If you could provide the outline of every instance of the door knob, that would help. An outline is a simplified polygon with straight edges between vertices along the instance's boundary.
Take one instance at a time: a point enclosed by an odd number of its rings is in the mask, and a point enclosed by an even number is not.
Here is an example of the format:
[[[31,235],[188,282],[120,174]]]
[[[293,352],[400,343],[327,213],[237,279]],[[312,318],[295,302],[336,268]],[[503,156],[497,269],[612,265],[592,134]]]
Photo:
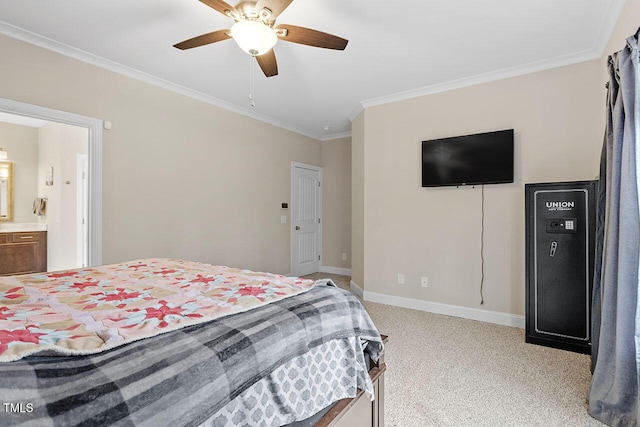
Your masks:
[[[300,226],[295,226],[295,230],[300,230]]]

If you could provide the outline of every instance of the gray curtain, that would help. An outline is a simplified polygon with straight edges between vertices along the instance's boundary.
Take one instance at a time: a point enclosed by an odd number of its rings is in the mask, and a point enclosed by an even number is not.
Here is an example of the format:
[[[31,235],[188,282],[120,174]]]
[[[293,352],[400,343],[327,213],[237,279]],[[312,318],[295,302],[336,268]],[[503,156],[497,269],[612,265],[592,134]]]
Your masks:
[[[636,35],[628,38],[626,48],[609,57],[609,76],[607,103],[607,123],[601,161],[601,171],[599,187],[593,298],[592,380],[589,398],[589,414],[611,426],[637,426],[640,421],[638,388],[640,384],[640,295],[639,291],[640,245],[640,218],[638,177],[640,125],[639,107],[640,99],[640,84],[638,44],[640,29]]]

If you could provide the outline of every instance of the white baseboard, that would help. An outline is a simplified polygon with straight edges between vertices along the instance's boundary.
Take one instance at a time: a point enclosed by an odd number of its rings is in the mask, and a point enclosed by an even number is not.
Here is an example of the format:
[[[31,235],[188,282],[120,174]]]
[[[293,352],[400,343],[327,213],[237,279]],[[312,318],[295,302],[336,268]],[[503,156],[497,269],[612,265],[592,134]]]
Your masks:
[[[326,266],[321,266],[320,268],[320,272],[325,273],[341,275],[347,276],[351,276],[352,270],[350,269],[334,267]]]
[[[352,292],[362,300],[363,298],[364,300],[364,291],[357,283],[352,280],[350,282],[350,288]]]
[[[357,295],[355,287],[361,292],[364,300],[378,303],[423,311],[433,313],[446,315],[496,324],[521,328],[525,328],[525,320],[524,316],[516,315],[505,313],[446,304],[410,298],[390,295],[367,291],[363,291],[355,282],[351,281],[351,287]]]

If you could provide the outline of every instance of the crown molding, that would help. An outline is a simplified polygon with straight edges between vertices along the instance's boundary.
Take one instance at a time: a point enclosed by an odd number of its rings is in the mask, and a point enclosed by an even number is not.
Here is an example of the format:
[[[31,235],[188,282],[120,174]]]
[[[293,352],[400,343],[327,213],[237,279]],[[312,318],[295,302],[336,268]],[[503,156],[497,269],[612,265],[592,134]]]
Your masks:
[[[222,100],[154,76],[138,70],[98,56],[15,26],[0,20],[0,33],[10,37],[78,60],[161,88],[210,104],[274,126],[314,139],[322,141],[322,136],[311,133],[305,130],[280,121],[268,116],[244,109]]]
[[[465,78],[360,101],[348,117],[351,122],[366,108],[402,101],[419,97],[491,82],[600,58],[602,56],[625,4],[626,0],[609,0],[609,5],[593,43],[594,48],[572,54]],[[275,119],[237,106],[222,100],[151,75],[42,36],[15,26],[0,20],[0,33],[8,36],[116,73],[160,87],[242,115],[320,141],[327,141],[351,136],[351,132],[346,132],[328,135],[320,135]]]
[[[349,119],[352,123],[364,109],[363,100],[356,105],[356,106],[349,115]]]
[[[349,138],[353,135],[352,134],[349,130],[349,132],[345,132],[328,135],[318,138],[321,139],[319,140],[323,142],[344,138]]]
[[[483,74],[437,84],[362,101],[353,111],[349,117],[352,122],[365,108],[392,103],[429,95],[453,90],[524,75],[570,65],[586,61],[597,59],[601,56],[595,49],[590,49],[573,54],[559,57],[548,60],[540,61]]]
[[[602,57],[608,44],[612,34],[620,17],[622,11],[627,0],[610,0],[607,9],[607,11],[603,18],[600,28],[593,42],[594,50],[598,53],[598,57]]]

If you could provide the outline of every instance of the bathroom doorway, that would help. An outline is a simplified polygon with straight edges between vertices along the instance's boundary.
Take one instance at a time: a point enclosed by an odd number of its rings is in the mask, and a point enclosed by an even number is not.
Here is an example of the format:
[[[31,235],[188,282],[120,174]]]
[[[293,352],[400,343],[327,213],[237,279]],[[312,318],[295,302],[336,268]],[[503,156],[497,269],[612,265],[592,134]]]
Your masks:
[[[13,133],[13,137],[0,138],[10,161],[14,162],[15,176],[15,211],[13,223],[0,222],[0,229],[14,226],[45,227],[47,231],[48,271],[96,265],[101,265],[101,171],[102,121],[95,119],[0,98],[0,137],[3,132]],[[36,201],[44,202],[45,208],[36,214]]]

